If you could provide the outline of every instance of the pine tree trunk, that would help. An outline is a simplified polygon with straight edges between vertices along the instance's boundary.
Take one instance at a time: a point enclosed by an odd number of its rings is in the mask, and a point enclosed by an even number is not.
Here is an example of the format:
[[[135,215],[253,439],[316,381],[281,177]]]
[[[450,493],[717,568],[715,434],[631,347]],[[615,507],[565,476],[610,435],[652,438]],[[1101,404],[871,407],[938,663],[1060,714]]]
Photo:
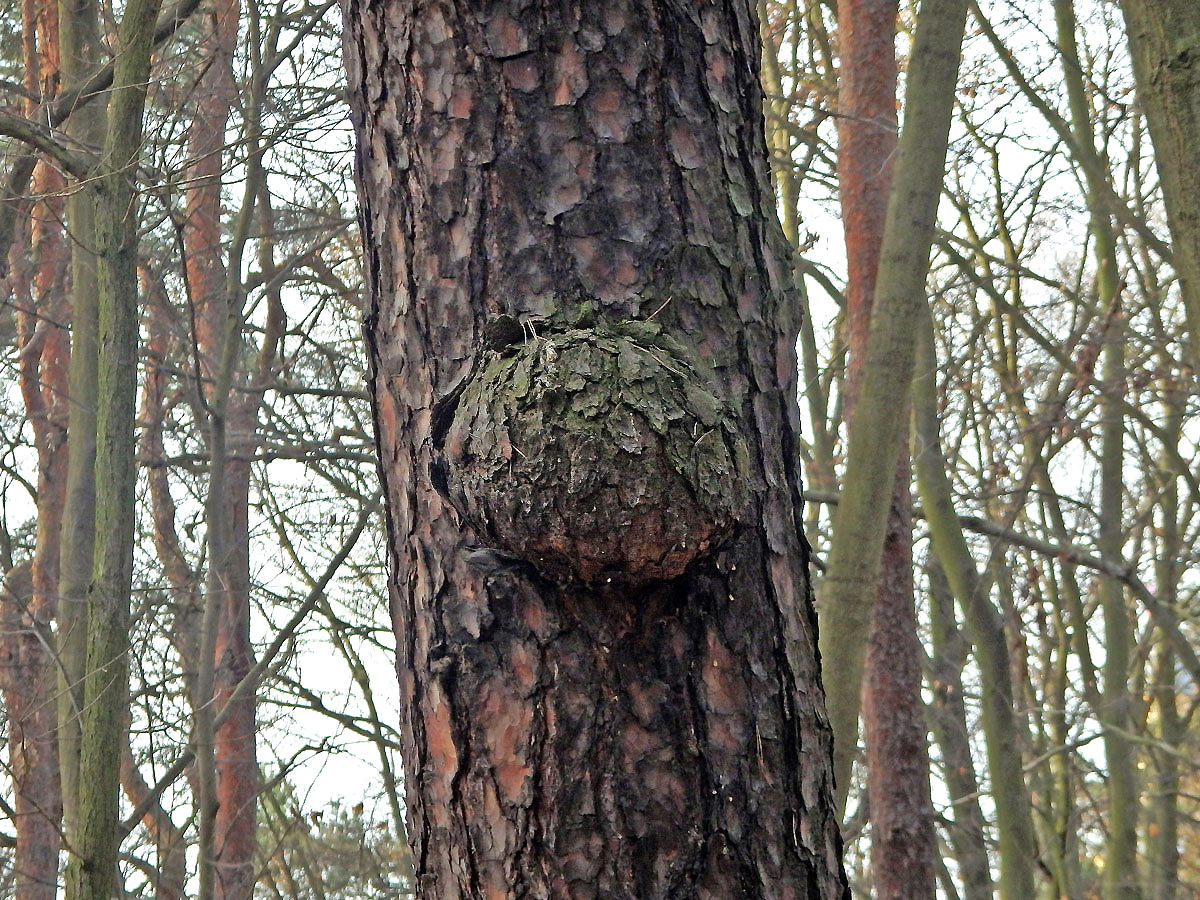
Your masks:
[[[866,653],[862,690],[862,708],[868,795],[870,799],[872,876],[877,900],[920,900],[934,896],[934,837],[921,683],[921,650],[917,630],[912,563],[912,508],[909,454],[906,444],[899,455]],[[838,5],[840,72],[838,87],[838,178],[848,272],[846,292],[849,354],[845,416],[851,417],[862,376],[897,140],[895,28],[898,7],[895,0],[841,0]],[[839,803],[844,806],[848,784],[838,784]]]
[[[14,267],[10,282],[17,306],[19,384],[38,459],[37,533],[27,585],[0,593],[0,688],[7,717],[16,845],[14,856],[14,900],[54,900],[58,878],[62,798],[60,790],[55,700],[56,684],[52,623],[58,607],[59,531],[62,519],[66,479],[67,374],[69,359],[67,280],[69,254],[62,225],[65,180],[57,167],[43,163],[34,170],[31,188],[36,200],[19,241],[28,264]],[[52,95],[59,81],[58,13],[53,2],[31,0],[22,5],[25,57],[25,85],[31,97]],[[25,579],[15,572],[14,586]]]
[[[529,897],[846,897],[798,494],[794,303],[787,250],[772,211],[757,74],[758,30],[751,3],[708,8],[638,1],[562,6],[508,2],[480,5],[347,0],[346,39],[363,211],[371,386],[386,496],[410,834],[423,899]],[[690,426],[687,453],[718,461],[676,493],[683,472],[658,452],[673,426],[650,422],[668,407]],[[516,361],[530,370],[537,403],[488,381]],[[517,557],[462,553],[463,541],[493,543]],[[517,406],[488,421],[494,401]],[[472,466],[507,458],[491,475]],[[583,409],[607,397],[604,414]]]
[[[217,586],[207,600],[214,605],[213,659],[199,664],[212,666],[212,697],[198,697],[197,716],[208,716],[223,708],[254,662],[250,636],[249,513],[250,457],[257,439],[259,394],[234,391],[244,380],[241,356],[240,272],[226,269],[222,218],[222,175],[231,160],[225,149],[229,116],[238,99],[233,70],[233,56],[239,30],[240,2],[223,0],[214,7],[213,32],[205,37],[207,68],[197,87],[198,100],[189,135],[190,177],[184,238],[191,295],[196,307],[197,336],[203,374],[216,386],[208,398],[214,421],[208,447],[213,456],[208,503],[210,585]],[[200,765],[210,767],[201,777],[204,810],[201,822],[201,896],[226,900],[249,900],[253,894],[257,799],[260,785],[256,754],[256,699],[253,691],[244,692],[211,737],[211,753],[201,752]]]

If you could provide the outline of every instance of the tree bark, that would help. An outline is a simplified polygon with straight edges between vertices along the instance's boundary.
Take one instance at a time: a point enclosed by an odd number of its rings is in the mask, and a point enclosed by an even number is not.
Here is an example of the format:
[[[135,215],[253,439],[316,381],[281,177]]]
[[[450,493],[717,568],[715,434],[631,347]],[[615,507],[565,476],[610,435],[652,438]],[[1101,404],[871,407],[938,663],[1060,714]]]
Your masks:
[[[758,31],[751,3],[708,8],[635,1],[578,6],[346,0],[346,38],[366,254],[370,380],[388,511],[392,615],[398,639],[410,831],[419,897],[846,897],[800,521],[794,323],[789,255],[772,212],[757,75]],[[691,487],[715,492],[729,517],[685,553],[678,542],[650,560],[658,493],[677,471],[653,478],[655,442],[636,407],[624,406],[625,439],[611,433],[616,416],[590,427],[576,405],[611,383],[587,368],[543,396],[547,406],[567,397],[565,415],[530,427],[541,408],[521,408],[522,420],[471,431],[464,416],[487,417],[483,386],[517,359],[551,381],[558,347],[598,366],[617,346],[635,376],[721,410],[713,436],[733,421],[744,442],[741,465]],[[444,479],[472,461],[455,441],[486,440],[510,445],[511,471],[456,489]],[[575,427],[600,429],[539,488],[522,479],[545,456],[520,446],[516,433],[555,447],[572,443]],[[500,541],[507,556],[458,552],[464,541]],[[497,342],[498,314],[532,318]],[[529,512],[500,524],[499,512],[524,502]],[[592,501],[601,514],[620,507],[627,519],[589,518]],[[572,491],[572,479],[598,487],[588,498]]]
[[[44,617],[46,608],[36,606],[39,597],[33,572],[37,567],[22,564],[9,573],[0,589],[0,629],[5,637],[0,643],[0,685],[8,721],[8,757],[13,786],[13,805],[16,836],[13,861],[13,900],[53,900],[57,888],[59,865],[61,802],[59,791],[53,695],[55,680],[48,650],[52,634]]]
[[[908,448],[903,444],[897,461],[892,500],[866,652],[862,700],[868,794],[870,801],[872,878],[878,900],[932,898],[934,890],[934,836],[921,686],[921,648],[917,634],[912,562],[912,505]],[[897,140],[895,26],[898,6],[894,0],[841,0],[838,5],[840,68],[838,87],[838,182],[848,269],[846,294],[850,357],[846,380],[846,418],[852,417],[864,363]],[[838,784],[839,805],[844,807],[848,784]]]
[[[58,607],[59,529],[62,519],[66,477],[67,374],[69,362],[67,280],[69,256],[62,225],[65,178],[56,166],[42,162],[33,172],[32,189],[35,200],[20,238],[29,262],[9,275],[13,296],[17,298],[18,380],[37,455],[37,529],[27,591],[10,591],[0,601],[0,687],[8,720],[8,741],[15,815],[14,900],[54,900],[58,878],[62,807],[56,733],[54,644],[51,626]],[[22,5],[26,88],[31,96],[52,97],[60,78],[57,9],[47,0],[30,0]]]
[[[1191,0],[1122,0],[1139,99],[1144,108],[1153,143],[1172,240],[1175,270],[1179,278],[1189,337],[1185,354],[1195,374],[1200,374],[1200,211],[1195,204],[1200,192],[1200,170],[1195,163],[1195,149],[1200,142],[1200,5]]]
[[[75,813],[79,787],[79,765],[84,676],[86,669],[86,596],[93,570],[95,523],[96,411],[98,403],[98,370],[97,341],[99,293],[95,197],[87,190],[75,189],[66,201],[71,235],[71,342],[69,375],[68,454],[65,497],[61,529],[57,643],[59,682],[58,709],[58,737],[65,832],[68,845],[73,844],[78,823]],[[63,76],[69,86],[80,85],[98,63],[103,50],[99,34],[98,9],[93,0],[63,0],[59,9]],[[105,132],[105,103],[82,103],[66,125],[72,137],[88,145],[101,146]]]
[[[73,838],[66,882],[68,900],[110,900],[116,887],[114,883],[121,835],[118,804],[121,738],[128,693],[129,617],[133,554],[136,472],[134,421],[139,329],[137,263],[139,208],[133,181],[142,142],[142,119],[150,69],[152,38],[160,0],[134,0],[125,6],[116,38],[117,55],[102,161],[92,187],[97,227],[99,305],[97,339],[98,377],[97,381],[96,542],[92,582],[87,593],[87,658],[83,687],[83,711],[79,761],[78,832]]]
[[[1142,893],[1138,869],[1138,822],[1141,799],[1135,749],[1128,736],[1133,720],[1129,673],[1134,637],[1123,585],[1114,579],[1101,579],[1098,589],[1104,627],[1105,660],[1103,667],[1102,708],[1097,715],[1105,725],[1104,744],[1107,770],[1108,832],[1104,878],[1104,900],[1140,900]],[[1125,423],[1118,401],[1126,391],[1124,315],[1119,312],[1105,337],[1103,353],[1104,396],[1101,413],[1100,523],[1097,543],[1103,559],[1113,562],[1121,559],[1124,540],[1123,505],[1124,480],[1123,476]]]
[[[848,431],[844,486],[835,520],[827,574],[823,583],[821,648],[835,740],[835,775],[842,797],[848,784],[856,749],[863,668],[895,480],[896,466],[907,432],[905,419],[895,413],[908,408],[917,327],[926,305],[924,286],[941,184],[967,7],[961,0],[927,0],[922,4],[909,68],[904,125],[897,149],[896,186],[890,197],[861,384]]]
[[[206,516],[210,552],[207,602],[212,605],[211,636],[202,644],[213,659],[199,662],[201,672],[211,673],[196,700],[200,754],[200,897],[204,900],[250,900],[254,886],[255,816],[260,785],[256,754],[256,693],[243,691],[216,732],[208,734],[214,710],[223,709],[254,663],[250,634],[250,575],[249,542],[250,458],[257,440],[257,415],[261,394],[236,391],[245,381],[242,353],[242,301],[240,261],[226,267],[222,215],[222,175],[231,159],[226,151],[226,128],[237,97],[233,63],[241,6],[237,0],[221,0],[214,9],[213,30],[206,40],[206,70],[197,87],[198,100],[189,135],[189,186],[183,235],[191,300],[196,306],[197,341],[202,375],[208,378],[209,448],[212,458]],[[253,191],[248,191],[238,218],[249,221],[254,205]],[[235,257],[241,252],[246,236],[236,234],[231,242]],[[240,458],[228,458],[232,447]]]

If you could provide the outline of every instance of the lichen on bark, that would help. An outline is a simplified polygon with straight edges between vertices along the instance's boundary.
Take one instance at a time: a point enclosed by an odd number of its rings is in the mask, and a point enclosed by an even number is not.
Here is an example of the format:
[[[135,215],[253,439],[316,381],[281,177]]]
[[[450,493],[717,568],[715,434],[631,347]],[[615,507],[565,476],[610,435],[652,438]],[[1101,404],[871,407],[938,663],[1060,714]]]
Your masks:
[[[443,444],[450,500],[480,537],[525,560],[550,578],[629,587],[676,577],[727,538],[744,514],[748,500],[748,448],[730,407],[714,392],[701,357],[684,342],[650,321],[598,322],[591,320],[548,330],[500,350],[479,350],[492,358],[480,360],[458,398]]]

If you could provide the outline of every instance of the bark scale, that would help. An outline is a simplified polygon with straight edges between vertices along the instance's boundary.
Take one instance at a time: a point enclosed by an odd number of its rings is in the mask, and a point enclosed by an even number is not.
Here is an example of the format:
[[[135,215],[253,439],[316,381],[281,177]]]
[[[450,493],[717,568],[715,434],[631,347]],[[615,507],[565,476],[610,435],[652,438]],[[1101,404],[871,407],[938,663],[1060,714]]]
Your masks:
[[[344,8],[369,295],[366,329],[389,532],[392,616],[397,635],[410,832],[420,898],[581,897],[845,897],[845,889],[800,518],[793,310],[788,250],[773,216],[763,134],[757,22],[749,2],[709,8],[632,1],[566,7],[513,1],[482,4],[348,0]],[[484,327],[503,312],[552,331],[588,302],[614,323],[651,319],[711,367],[712,388],[734,412],[752,450],[743,479],[752,496],[731,538],[672,579],[620,589],[548,577],[526,562],[485,577],[456,548],[480,538],[436,489],[435,406],[498,354],[483,346]],[[570,487],[552,483],[531,500],[530,521]]]

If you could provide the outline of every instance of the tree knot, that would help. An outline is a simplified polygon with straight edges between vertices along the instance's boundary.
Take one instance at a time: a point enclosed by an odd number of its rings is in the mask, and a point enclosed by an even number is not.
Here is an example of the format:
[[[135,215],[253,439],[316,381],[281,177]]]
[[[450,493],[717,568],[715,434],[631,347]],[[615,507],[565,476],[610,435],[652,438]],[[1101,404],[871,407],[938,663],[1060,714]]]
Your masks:
[[[475,531],[496,547],[528,562],[550,577],[633,587],[675,577],[719,544],[744,516],[748,503],[749,448],[733,408],[716,394],[696,351],[652,322],[636,321],[576,326],[530,335],[520,343],[503,342],[503,351],[480,347],[490,358],[476,361],[436,441],[446,495]]]

